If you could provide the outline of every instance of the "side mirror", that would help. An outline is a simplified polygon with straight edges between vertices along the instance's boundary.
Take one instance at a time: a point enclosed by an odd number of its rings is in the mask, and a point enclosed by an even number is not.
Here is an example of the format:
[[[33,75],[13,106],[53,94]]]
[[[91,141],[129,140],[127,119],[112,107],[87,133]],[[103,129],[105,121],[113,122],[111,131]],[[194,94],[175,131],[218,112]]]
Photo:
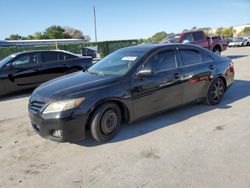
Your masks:
[[[153,74],[152,68],[147,67],[143,67],[145,68],[140,69],[137,73],[136,75],[140,77],[144,77],[149,76]]]
[[[11,69],[13,66],[13,64],[12,63],[8,63],[4,66],[7,68]]]
[[[189,40],[185,40],[181,43],[186,44],[190,44],[190,41]]]

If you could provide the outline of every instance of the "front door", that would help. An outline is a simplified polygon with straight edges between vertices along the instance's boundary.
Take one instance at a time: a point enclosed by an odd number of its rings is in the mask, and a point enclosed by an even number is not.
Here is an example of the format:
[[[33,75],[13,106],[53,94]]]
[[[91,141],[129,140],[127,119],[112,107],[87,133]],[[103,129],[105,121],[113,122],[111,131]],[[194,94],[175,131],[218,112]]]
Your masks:
[[[33,87],[39,84],[39,75],[37,74],[39,71],[39,65],[38,61],[39,59],[38,53],[28,53],[19,56],[13,60],[11,70],[9,76],[10,81],[14,83],[15,83],[16,86],[26,88]]]
[[[171,108],[178,105],[182,104],[182,88],[180,79],[181,77],[181,69],[177,65],[176,57],[176,53],[174,49],[170,50],[166,50],[158,52],[149,58],[142,67],[149,67],[153,69],[153,74],[142,78],[137,76],[134,77],[132,81],[132,95],[135,119],[145,116]]]

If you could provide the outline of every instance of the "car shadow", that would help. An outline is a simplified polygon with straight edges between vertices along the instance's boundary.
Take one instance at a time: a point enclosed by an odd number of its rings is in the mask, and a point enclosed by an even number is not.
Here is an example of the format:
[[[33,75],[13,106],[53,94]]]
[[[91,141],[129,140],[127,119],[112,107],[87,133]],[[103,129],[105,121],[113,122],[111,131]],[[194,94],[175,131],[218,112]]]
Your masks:
[[[150,118],[145,119],[131,124],[132,125],[123,124],[119,132],[116,137],[107,143],[105,144],[115,143],[124,141],[150,133],[166,127],[170,126],[188,119],[200,114],[205,113],[212,110],[218,109],[222,109],[226,110],[232,108],[231,104],[244,98],[250,96],[250,81],[240,80],[235,80],[235,81],[231,88],[226,92],[223,100],[219,105],[213,106],[202,104],[197,105],[195,104],[191,104],[183,106],[174,110],[169,111],[158,115],[155,115]],[[90,135],[89,131],[87,131],[85,140],[73,143],[79,145],[86,147],[95,147],[101,144],[93,140]]]
[[[232,60],[241,58],[246,57],[248,57],[248,55],[231,55],[226,57],[230,58]]]
[[[0,97],[0,102],[12,100],[17,99],[19,99],[31,96],[32,92],[34,89],[26,89],[28,90],[24,90],[15,92],[1,96]]]

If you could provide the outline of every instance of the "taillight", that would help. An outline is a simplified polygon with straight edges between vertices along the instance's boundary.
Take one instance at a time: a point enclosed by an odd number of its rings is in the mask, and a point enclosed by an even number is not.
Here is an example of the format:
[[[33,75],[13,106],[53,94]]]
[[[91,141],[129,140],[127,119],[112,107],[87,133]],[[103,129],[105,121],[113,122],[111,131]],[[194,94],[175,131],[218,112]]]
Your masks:
[[[229,65],[229,69],[231,73],[234,73],[234,63],[232,61]]]

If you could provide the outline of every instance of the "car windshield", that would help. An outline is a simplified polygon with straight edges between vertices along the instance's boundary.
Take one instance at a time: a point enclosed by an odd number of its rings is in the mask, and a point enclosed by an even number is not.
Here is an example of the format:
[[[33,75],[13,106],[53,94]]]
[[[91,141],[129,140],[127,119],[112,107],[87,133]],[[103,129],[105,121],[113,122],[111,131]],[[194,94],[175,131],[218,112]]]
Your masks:
[[[169,36],[166,38],[164,39],[172,43],[175,43],[179,41],[180,37],[179,35],[171,35],[173,36]]]
[[[121,49],[123,50],[119,50],[107,56],[99,61],[94,65],[86,71],[93,74],[104,75],[123,76],[131,70],[140,60],[144,55],[146,53],[142,51],[133,51],[126,49]]]
[[[2,67],[11,60],[15,57],[15,55],[11,55],[9,56],[8,56],[2,60],[0,62],[0,67]]]

